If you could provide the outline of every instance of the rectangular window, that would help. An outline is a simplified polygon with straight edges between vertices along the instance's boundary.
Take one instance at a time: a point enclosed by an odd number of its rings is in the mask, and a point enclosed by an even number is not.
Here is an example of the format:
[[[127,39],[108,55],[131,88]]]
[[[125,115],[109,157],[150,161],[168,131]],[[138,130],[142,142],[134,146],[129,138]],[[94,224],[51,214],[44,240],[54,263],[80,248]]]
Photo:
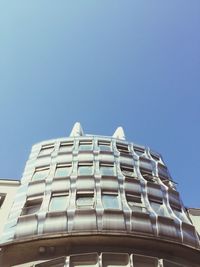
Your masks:
[[[69,197],[69,193],[67,192],[60,192],[58,193],[52,193],[52,194],[49,206],[49,211],[55,211],[66,210],[68,205]]]
[[[91,163],[79,163],[78,168],[78,175],[81,176],[86,176],[90,175],[89,176],[93,175],[93,164]]]
[[[102,176],[114,176],[116,175],[114,167],[114,165],[110,163],[100,163],[100,171]]]
[[[161,202],[161,203],[150,201],[151,206],[153,210],[154,210],[156,214],[162,216],[166,217],[170,217],[169,213],[166,206]]]
[[[73,142],[61,142],[60,145],[59,149],[59,153],[64,153],[71,152],[73,148],[73,144],[74,146]]]
[[[160,158],[159,154],[156,153],[151,151],[150,154],[153,159],[157,161],[161,160],[160,159]]]
[[[165,166],[160,164],[159,162],[158,164],[158,175],[161,179],[165,179],[170,177],[167,167],[165,167]]]
[[[125,154],[129,154],[129,150],[128,145],[120,143],[116,143],[117,150],[121,153]]]
[[[1,208],[5,199],[6,195],[5,193],[0,193],[0,208]]]
[[[169,203],[171,207],[171,208],[176,210],[181,211],[182,207],[181,201],[180,198],[179,193],[173,190],[169,190],[168,192],[169,196]]]
[[[146,208],[142,201],[142,200],[141,196],[137,195],[134,195],[126,194],[126,199],[129,206],[133,211],[140,212],[146,212]]]
[[[47,178],[47,177],[49,173],[49,167],[45,167],[43,168],[36,168],[36,169],[33,175],[32,180],[34,181],[38,180],[42,180],[46,178]]]
[[[55,177],[58,178],[68,177],[71,173],[72,169],[72,168],[71,164],[62,164],[57,165],[55,173]]]
[[[103,252],[102,255],[102,267],[126,267],[133,266],[129,264],[131,263],[130,262],[129,255],[124,253],[107,253]],[[141,265],[139,266],[141,267]]]
[[[85,141],[83,140],[79,142],[79,151],[91,151],[93,148],[92,141],[86,140]]]
[[[120,209],[118,195],[114,194],[110,194],[104,193],[102,195],[102,201],[104,209],[118,209],[116,210]]]
[[[76,197],[76,204],[77,208],[82,209],[86,209],[95,207],[94,206],[94,193],[78,193]]]
[[[24,207],[22,211],[22,215],[26,215],[33,214],[37,213],[40,209],[42,202],[42,198],[28,198]]]
[[[129,177],[136,177],[136,173],[135,175],[133,166],[123,165],[125,164],[120,164],[120,168],[123,175]]]
[[[98,141],[98,144],[100,151],[109,152],[111,151],[111,147],[110,142],[104,141]]]
[[[134,151],[138,156],[142,156],[140,155],[144,154],[145,150],[143,147],[138,147],[134,146],[133,149],[134,147]]]
[[[144,179],[150,182],[156,182],[157,181],[156,176],[155,178],[152,174],[152,171],[150,170],[144,169],[140,167],[140,172]]]
[[[153,202],[160,203],[162,204],[163,202],[163,195],[161,186],[157,184],[150,182],[148,182],[147,185],[147,189],[148,199]]]
[[[53,152],[54,148],[54,144],[50,144],[48,145],[43,145],[40,151],[39,156],[45,156],[49,155]]]

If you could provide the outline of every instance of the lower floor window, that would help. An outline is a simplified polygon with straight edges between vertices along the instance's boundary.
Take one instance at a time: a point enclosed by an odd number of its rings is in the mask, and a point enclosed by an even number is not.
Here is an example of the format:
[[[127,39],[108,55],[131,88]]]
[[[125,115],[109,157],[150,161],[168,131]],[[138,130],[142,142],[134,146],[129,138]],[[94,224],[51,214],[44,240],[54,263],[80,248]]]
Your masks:
[[[77,194],[76,200],[76,204],[77,208],[82,209],[93,208],[94,206],[94,194],[92,193],[90,194]]]
[[[117,195],[111,194],[103,194],[102,197],[103,207],[106,209],[120,209],[118,195],[116,194]]]
[[[28,199],[22,211],[22,215],[26,215],[33,214],[37,213],[40,209],[42,202],[42,198],[38,198],[40,199]]]
[[[55,211],[66,210],[67,206],[68,206],[69,196],[68,191],[67,193],[62,192],[60,193],[54,193],[52,194],[49,206],[49,211]]]

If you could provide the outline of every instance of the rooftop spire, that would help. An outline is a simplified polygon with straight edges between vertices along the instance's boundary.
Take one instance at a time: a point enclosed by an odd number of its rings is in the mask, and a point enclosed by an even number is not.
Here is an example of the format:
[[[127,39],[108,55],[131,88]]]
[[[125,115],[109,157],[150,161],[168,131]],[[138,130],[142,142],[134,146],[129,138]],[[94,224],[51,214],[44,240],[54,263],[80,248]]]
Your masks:
[[[84,134],[83,130],[80,123],[78,122],[77,121],[74,125],[72,130],[70,134],[70,137],[81,136],[85,135]]]
[[[115,138],[125,140],[125,135],[124,131],[122,127],[118,127],[114,133],[113,136]]]

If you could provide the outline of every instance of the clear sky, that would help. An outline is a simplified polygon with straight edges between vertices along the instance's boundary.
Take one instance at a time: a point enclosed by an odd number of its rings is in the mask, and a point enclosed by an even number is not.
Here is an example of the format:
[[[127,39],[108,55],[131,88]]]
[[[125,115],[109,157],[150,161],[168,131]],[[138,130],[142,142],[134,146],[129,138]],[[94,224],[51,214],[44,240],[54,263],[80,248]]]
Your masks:
[[[200,207],[199,187],[200,183],[200,31],[200,0],[174,0],[165,1],[147,0],[103,0],[99,1],[91,0],[65,0],[53,1],[41,0],[17,1],[1,0],[0,5],[0,178],[20,179],[32,145],[43,140],[65,136],[69,134],[74,123],[80,121],[85,132],[93,134],[112,135],[117,126],[123,126],[127,139],[136,143],[147,145],[162,154],[173,178],[178,184],[178,189],[186,206]]]

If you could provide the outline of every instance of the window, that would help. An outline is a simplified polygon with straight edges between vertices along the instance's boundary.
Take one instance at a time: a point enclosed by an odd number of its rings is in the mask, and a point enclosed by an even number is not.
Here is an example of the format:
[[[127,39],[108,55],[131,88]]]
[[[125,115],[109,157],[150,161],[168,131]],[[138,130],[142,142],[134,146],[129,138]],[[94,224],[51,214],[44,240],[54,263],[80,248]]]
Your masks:
[[[102,199],[103,207],[106,209],[120,209],[119,204],[118,195],[116,194],[109,194],[103,193],[102,195]]]
[[[86,209],[95,207],[94,206],[94,193],[86,193],[80,194],[82,193],[78,193],[76,199],[76,204],[77,208],[82,209]]]
[[[5,199],[6,195],[5,193],[0,193],[0,208],[1,208]]]
[[[52,193],[52,194],[49,206],[49,211],[55,211],[66,210],[67,206],[68,206],[69,196],[68,192],[60,192],[58,193]]]
[[[190,221],[186,214],[184,212],[173,209],[174,214],[175,212],[176,217],[177,217],[182,221],[186,223],[189,223],[190,225]]]
[[[78,175],[81,176],[85,176],[89,175],[89,176],[93,175],[93,164],[91,163],[79,163],[78,168]]]
[[[156,182],[157,178],[156,180],[156,177],[153,177],[152,172],[151,170],[147,170],[147,169],[140,168],[140,172],[144,179],[150,182]]]
[[[120,166],[121,171],[124,176],[127,176],[136,177],[136,173],[135,175],[134,172],[133,166],[130,166],[122,164]]]
[[[124,253],[107,253],[103,252],[102,255],[102,267],[127,267],[131,266],[130,263],[129,255]]]
[[[138,212],[146,212],[146,208],[143,203],[142,200],[141,195],[131,194],[126,194],[126,199],[129,206],[133,211]]]
[[[109,163],[100,163],[100,171],[102,176],[114,176],[116,175],[115,172],[113,164]]]
[[[71,152],[73,148],[73,142],[62,142],[60,145],[59,149],[59,153],[64,153]]]
[[[179,211],[181,211],[182,210],[182,206],[181,201],[179,195],[179,193],[173,190],[169,190],[168,192],[169,198],[169,203],[172,209]]]
[[[84,141],[83,139],[81,142],[80,140],[79,147],[79,151],[91,151],[93,146],[92,145],[92,141],[86,140]]]
[[[156,153],[154,152],[150,152],[151,157],[155,160],[158,161],[160,160],[160,156]]]
[[[165,179],[170,177],[167,169],[165,166],[158,163],[158,174],[160,178],[161,176],[161,179]]]
[[[100,151],[108,152],[112,150],[111,149],[110,142],[104,141],[99,141],[98,144]]]
[[[22,211],[22,215],[26,215],[33,214],[37,213],[40,209],[42,202],[42,198],[28,198],[24,207]]]
[[[134,152],[139,156],[141,156],[143,153],[144,155],[145,149],[141,147],[138,147],[134,146],[133,149],[134,147]]]
[[[117,150],[121,153],[125,154],[129,154],[129,152],[128,145],[120,143],[116,143]]]
[[[42,168],[36,168],[36,169],[33,175],[32,179],[33,181],[45,179],[48,175],[49,171],[49,167],[46,167]]]
[[[168,212],[167,208],[161,201],[160,203],[156,202],[150,201],[151,206],[153,210],[154,210],[156,214],[162,216],[166,217],[170,217],[169,213]]]
[[[53,152],[54,148],[54,144],[50,144],[48,145],[43,145],[40,151],[39,156],[45,156],[49,155]]]
[[[62,177],[66,177],[70,175],[72,168],[71,169],[71,164],[65,164],[61,165],[57,165],[56,172],[55,171],[55,176],[56,178],[60,177],[58,178]]]

